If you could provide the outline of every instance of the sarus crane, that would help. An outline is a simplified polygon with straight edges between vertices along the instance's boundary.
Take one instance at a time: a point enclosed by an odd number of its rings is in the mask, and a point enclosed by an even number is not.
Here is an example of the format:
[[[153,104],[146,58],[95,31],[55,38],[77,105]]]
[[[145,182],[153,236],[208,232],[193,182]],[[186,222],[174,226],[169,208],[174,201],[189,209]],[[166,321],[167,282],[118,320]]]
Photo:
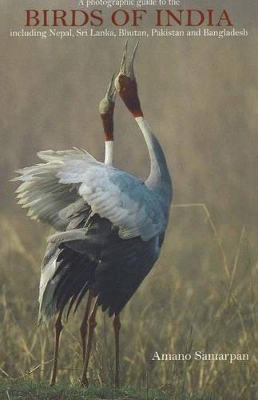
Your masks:
[[[172,183],[162,148],[143,115],[138,94],[137,84],[134,72],[134,61],[138,43],[129,57],[126,43],[119,72],[113,84],[112,80],[105,99],[100,105],[106,140],[106,154],[104,163],[98,161],[86,151],[77,148],[61,151],[43,150],[37,154],[43,162],[34,166],[23,168],[17,172],[21,175],[14,179],[24,182],[17,189],[19,202],[24,207],[29,209],[28,215],[32,218],[50,224],[57,232],[48,238],[48,244],[42,266],[39,294],[39,321],[48,321],[56,315],[54,362],[51,377],[52,385],[56,381],[58,353],[60,336],[63,326],[63,313],[68,317],[72,308],[76,311],[83,298],[88,295],[84,316],[81,326],[83,361],[82,384],[88,386],[88,367],[98,306],[111,317],[114,317],[113,321],[115,340],[115,385],[119,387],[119,336],[121,324],[119,314],[151,269],[159,256],[169,218],[169,212],[172,199]],[[116,90],[138,125],[144,137],[148,149],[150,161],[150,174],[145,182],[112,165],[113,137],[113,116],[115,91]]]

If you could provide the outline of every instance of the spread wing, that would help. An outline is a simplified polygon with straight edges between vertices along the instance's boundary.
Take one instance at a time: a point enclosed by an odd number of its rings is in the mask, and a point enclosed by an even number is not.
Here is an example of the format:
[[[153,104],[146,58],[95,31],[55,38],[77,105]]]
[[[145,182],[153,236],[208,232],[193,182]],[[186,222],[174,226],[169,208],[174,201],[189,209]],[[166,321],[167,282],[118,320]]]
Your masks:
[[[20,175],[12,180],[17,181],[21,181],[23,182],[16,191],[19,204],[28,209],[28,215],[33,219],[49,224],[57,230],[65,230],[70,219],[66,220],[65,216],[74,213],[79,208],[83,206],[84,202],[80,200],[77,189],[74,185],[70,184],[64,185],[60,184],[57,176],[57,172],[62,164],[59,159],[57,151],[56,159],[49,163],[41,163],[34,166],[24,168],[17,171]]]
[[[20,202],[24,207],[29,208],[29,215],[34,218],[50,224],[58,230],[66,229],[70,221],[69,216],[78,211],[82,207],[90,206],[90,216],[97,214],[107,219],[118,228],[120,238],[127,239],[140,236],[145,242],[164,230],[167,222],[158,196],[150,190],[146,184],[133,176],[112,166],[99,162],[87,152],[79,149],[74,149],[66,151],[43,151],[37,154],[46,162],[17,171],[22,175],[15,179],[25,182],[17,189]]]

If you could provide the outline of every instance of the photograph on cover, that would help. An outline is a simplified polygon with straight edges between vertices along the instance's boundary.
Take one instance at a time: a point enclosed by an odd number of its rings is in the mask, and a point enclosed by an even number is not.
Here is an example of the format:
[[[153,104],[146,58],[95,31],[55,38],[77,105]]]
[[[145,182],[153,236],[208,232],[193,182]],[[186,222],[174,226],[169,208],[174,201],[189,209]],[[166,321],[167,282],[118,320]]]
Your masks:
[[[0,393],[7,398],[50,398],[175,399],[252,400],[257,397],[258,256],[257,247],[258,233],[257,136],[258,114],[257,5],[251,0],[104,0],[9,1],[2,0],[0,4],[1,32],[1,200],[0,335]]]

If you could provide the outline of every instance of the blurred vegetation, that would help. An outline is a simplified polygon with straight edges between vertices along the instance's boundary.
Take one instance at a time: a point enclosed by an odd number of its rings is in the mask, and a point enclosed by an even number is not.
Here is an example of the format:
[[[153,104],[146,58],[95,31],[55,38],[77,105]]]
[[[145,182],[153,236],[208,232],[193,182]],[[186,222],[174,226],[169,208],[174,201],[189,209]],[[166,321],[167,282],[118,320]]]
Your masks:
[[[197,38],[158,39],[148,38],[141,41],[135,68],[143,110],[164,148],[172,175],[175,193],[170,222],[162,254],[155,267],[122,313],[121,348],[121,381],[126,385],[158,389],[169,394],[170,398],[204,393],[217,399],[239,399],[252,400],[258,396],[257,339],[257,272],[257,241],[258,207],[257,162],[258,91],[257,28],[250,25],[248,38],[213,39]],[[36,152],[42,149],[65,149],[74,146],[85,148],[101,160],[104,148],[98,106],[112,74],[118,67],[124,39],[97,38],[75,40],[9,39],[8,34],[10,26],[19,26],[21,19],[21,10],[14,1],[0,3],[2,60],[0,67],[1,158],[0,249],[0,375],[9,384],[13,379],[28,378],[34,382],[48,380],[52,363],[53,326],[37,327],[37,301],[40,264],[50,229],[29,220],[14,199],[15,184],[9,182],[17,169],[37,162]],[[116,165],[144,178],[148,175],[148,157],[144,142],[132,120],[118,98],[115,111]],[[100,312],[90,368],[90,377],[93,385],[112,386],[114,361],[112,322]],[[61,342],[59,382],[76,384],[81,373],[81,352],[78,332],[83,308],[65,327]],[[226,362],[189,361],[185,362],[150,361],[154,353],[193,353],[198,350],[214,353],[249,353],[250,361]],[[249,28],[248,18],[255,10],[256,4],[236,0],[233,6],[240,26]]]
[[[128,387],[124,387],[120,389],[116,389],[108,387],[94,387],[84,388],[74,385],[68,387],[65,385],[57,385],[53,387],[43,383],[38,383],[30,379],[10,380],[6,380],[0,379],[0,393],[2,397],[14,400],[29,400],[33,399],[40,400],[79,400],[83,399],[92,400],[115,400],[113,399],[122,400],[187,400],[212,400],[213,396],[210,394],[206,395],[199,393],[185,396],[181,393],[172,393],[167,389],[157,390],[159,389],[144,390]]]
[[[175,207],[172,211],[174,223],[170,225],[162,256],[154,269],[122,313],[121,350],[121,381],[127,385],[136,385],[144,389],[149,386],[170,392],[170,396],[180,392],[185,395],[197,392],[214,393],[216,399],[254,399],[257,394],[257,315],[257,270],[250,257],[248,236],[245,228],[242,229],[233,265],[229,265],[212,219],[203,205],[188,207]],[[37,301],[38,267],[34,258],[37,254],[30,255],[10,226],[9,221],[2,217],[1,222],[7,246],[1,248],[2,260],[7,260],[1,269],[2,293],[0,305],[1,318],[3,322],[0,332],[0,361],[0,374],[7,379],[28,377],[34,380],[48,380],[52,363],[53,341],[53,326],[36,327],[37,311]],[[94,347],[90,368],[90,378],[93,385],[112,386],[114,362],[113,341],[113,331],[111,321],[99,311]],[[78,330],[82,316],[81,311],[66,324],[62,338],[59,366],[59,381],[75,384],[79,382],[81,371],[81,351]],[[160,353],[189,353],[193,355],[196,350],[211,353],[249,353],[249,361],[236,361],[231,364],[227,361],[197,361],[193,359],[188,361],[151,361],[156,350]],[[192,227],[198,218],[201,237],[205,238],[205,246],[196,239],[196,232],[190,229],[180,231],[176,222],[182,221]],[[44,243],[44,234],[39,243]]]

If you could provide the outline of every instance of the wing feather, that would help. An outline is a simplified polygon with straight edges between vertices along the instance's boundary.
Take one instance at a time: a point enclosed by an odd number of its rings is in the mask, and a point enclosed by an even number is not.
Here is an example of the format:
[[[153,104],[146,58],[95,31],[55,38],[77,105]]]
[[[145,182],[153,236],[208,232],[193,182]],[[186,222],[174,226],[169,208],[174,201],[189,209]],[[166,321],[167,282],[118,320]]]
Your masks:
[[[37,155],[46,162],[32,167],[27,167],[17,172],[21,175],[15,179],[23,182],[17,190],[20,203],[29,210],[29,214],[32,218],[47,222],[58,230],[65,230],[69,222],[67,216],[74,209],[78,210],[88,204],[91,209],[91,215],[98,214],[103,218],[109,219],[118,229],[120,238],[125,239],[141,236],[142,240],[147,241],[164,230],[167,222],[162,208],[161,199],[141,181],[131,175],[112,166],[99,162],[84,150],[73,149],[65,151],[42,151]]]
[[[159,237],[157,236],[148,241],[142,241],[139,236],[129,240],[124,240],[119,237],[109,221],[98,216],[94,216],[89,223],[88,230],[85,237],[85,230],[78,228],[74,230],[59,233],[50,237],[46,254],[43,263],[41,277],[39,299],[39,320],[47,321],[55,314],[67,306],[67,317],[74,304],[74,312],[89,288],[92,294],[98,298],[98,304],[102,307],[103,311],[108,310],[109,315],[118,314],[124,307],[154,264],[158,257],[160,249]]]

